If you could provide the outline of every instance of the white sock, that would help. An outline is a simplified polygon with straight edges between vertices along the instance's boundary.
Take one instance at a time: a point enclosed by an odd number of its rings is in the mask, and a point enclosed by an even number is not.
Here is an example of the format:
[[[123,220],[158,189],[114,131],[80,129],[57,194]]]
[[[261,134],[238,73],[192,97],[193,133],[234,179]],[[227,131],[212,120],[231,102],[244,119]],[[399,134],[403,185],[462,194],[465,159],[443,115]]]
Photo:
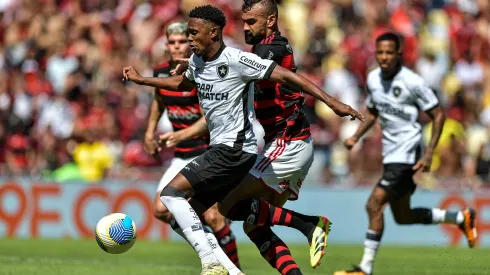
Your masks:
[[[185,235],[185,239],[189,242],[201,259],[201,264],[209,264],[218,261],[208,240],[203,230],[203,227],[198,216],[190,205],[187,200],[181,197],[165,196],[161,196],[161,200],[162,202],[172,214],[174,218],[182,229],[183,234]]]
[[[229,258],[219,245],[218,241],[212,231],[210,230],[206,227],[203,227],[204,230],[215,255],[218,259],[221,264],[228,270],[229,274],[230,275],[237,275],[242,272],[234,265],[234,264]]]
[[[381,237],[378,233],[372,230],[368,230],[366,235],[366,239],[364,243],[365,249],[364,247],[364,252],[363,257],[359,266],[365,273],[370,274],[372,273],[374,261],[377,253],[377,251],[380,245],[380,241]]]
[[[176,228],[175,224],[177,223],[175,219],[173,217],[172,220],[170,222],[171,227],[174,231],[175,232],[185,240],[191,245],[184,234],[182,229],[178,225]]]
[[[210,244],[216,257],[221,264],[227,269],[230,275],[237,275],[241,273],[241,272],[228,257],[219,245],[219,244],[214,234],[204,225],[203,229]],[[170,223],[174,231],[187,241],[186,237],[183,233],[182,229],[179,227],[175,227],[173,224],[177,222],[173,218]]]
[[[459,224],[463,223],[464,219],[464,215],[463,215],[462,211],[452,211],[435,208],[433,209],[432,210],[432,219],[434,224],[443,223],[455,224]]]

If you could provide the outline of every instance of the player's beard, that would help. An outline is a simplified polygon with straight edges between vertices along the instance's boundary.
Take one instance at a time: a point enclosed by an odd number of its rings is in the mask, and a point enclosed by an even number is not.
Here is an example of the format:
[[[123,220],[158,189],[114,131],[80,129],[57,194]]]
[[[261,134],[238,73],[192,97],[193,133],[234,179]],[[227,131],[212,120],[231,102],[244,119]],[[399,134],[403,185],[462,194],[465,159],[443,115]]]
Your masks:
[[[266,38],[266,34],[265,29],[264,30],[260,32],[256,35],[255,36],[251,30],[244,31],[245,38],[245,42],[250,45],[254,45],[259,44],[262,40]]]

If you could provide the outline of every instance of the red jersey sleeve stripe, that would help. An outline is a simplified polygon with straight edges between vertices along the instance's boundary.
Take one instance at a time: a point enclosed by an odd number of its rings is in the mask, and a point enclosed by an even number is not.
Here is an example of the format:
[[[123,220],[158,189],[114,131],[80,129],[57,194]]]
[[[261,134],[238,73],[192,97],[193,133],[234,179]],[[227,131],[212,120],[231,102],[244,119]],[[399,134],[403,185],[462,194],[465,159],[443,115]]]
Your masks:
[[[294,58],[292,54],[291,54],[284,57],[283,58],[281,63],[281,67],[291,70],[293,69],[294,60],[293,60]]]

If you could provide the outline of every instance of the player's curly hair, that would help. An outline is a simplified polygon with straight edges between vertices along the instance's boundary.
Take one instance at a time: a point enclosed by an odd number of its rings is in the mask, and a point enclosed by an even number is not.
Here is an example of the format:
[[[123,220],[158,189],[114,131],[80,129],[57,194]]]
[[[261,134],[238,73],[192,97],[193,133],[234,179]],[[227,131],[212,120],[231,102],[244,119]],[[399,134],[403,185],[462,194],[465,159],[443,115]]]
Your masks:
[[[219,9],[213,6],[209,5],[204,5],[202,6],[198,6],[191,10],[189,14],[190,19],[191,18],[197,18],[205,20],[212,22],[221,27],[221,29],[225,27],[226,25],[226,18],[223,12]]]
[[[274,14],[277,18],[278,14],[278,8],[277,4],[275,0],[244,0],[242,7],[242,12],[246,12],[250,10],[254,6],[257,4],[261,4],[264,5],[266,11],[266,15],[268,16]]]
[[[401,37],[394,33],[391,32],[387,32],[380,35],[376,38],[376,43],[383,41],[393,41],[395,44],[396,51],[399,51],[401,48]]]

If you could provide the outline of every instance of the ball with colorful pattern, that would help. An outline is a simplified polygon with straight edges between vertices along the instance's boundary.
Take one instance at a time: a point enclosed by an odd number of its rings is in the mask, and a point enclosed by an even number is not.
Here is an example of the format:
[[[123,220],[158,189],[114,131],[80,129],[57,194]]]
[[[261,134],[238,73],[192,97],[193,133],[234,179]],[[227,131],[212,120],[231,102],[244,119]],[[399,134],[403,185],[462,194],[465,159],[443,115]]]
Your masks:
[[[136,227],[132,219],[124,213],[112,213],[100,219],[96,226],[95,232],[95,236],[97,243],[101,249],[110,254],[120,254],[129,250],[135,243],[137,234],[136,231]]]

